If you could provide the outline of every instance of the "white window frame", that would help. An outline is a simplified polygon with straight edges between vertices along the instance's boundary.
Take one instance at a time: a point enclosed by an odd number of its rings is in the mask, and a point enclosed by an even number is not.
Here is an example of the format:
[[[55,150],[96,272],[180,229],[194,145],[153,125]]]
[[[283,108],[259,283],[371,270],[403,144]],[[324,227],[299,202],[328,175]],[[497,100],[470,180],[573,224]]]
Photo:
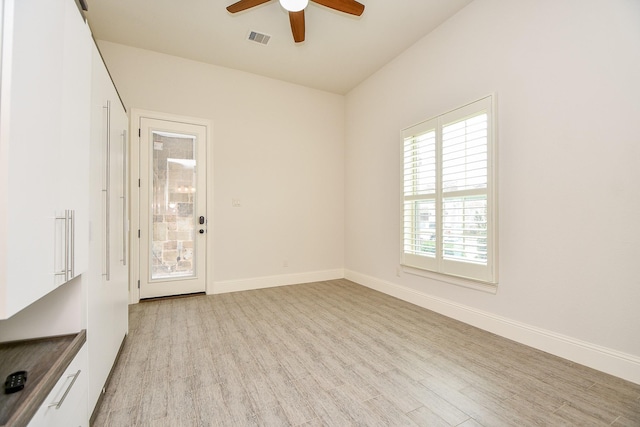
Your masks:
[[[495,125],[494,95],[489,95],[480,99],[417,124],[403,130],[401,135],[400,176],[401,195],[400,212],[400,263],[405,272],[433,278],[456,284],[495,292],[498,282],[497,177],[497,149]],[[452,192],[443,192],[442,177],[443,173],[442,164],[442,130],[447,125],[483,113],[487,114],[487,177],[486,189],[471,189]],[[443,199],[456,195],[462,197],[486,194],[487,248],[487,259],[485,264],[467,261],[446,259],[444,255],[443,236]],[[432,193],[427,190],[426,195],[405,195],[405,142],[428,132],[435,132],[435,189]],[[435,200],[436,211],[435,240],[435,252],[433,256],[415,254],[405,248],[405,234],[406,228],[405,203],[417,200],[431,200]],[[418,221],[416,213],[409,216],[413,221]]]

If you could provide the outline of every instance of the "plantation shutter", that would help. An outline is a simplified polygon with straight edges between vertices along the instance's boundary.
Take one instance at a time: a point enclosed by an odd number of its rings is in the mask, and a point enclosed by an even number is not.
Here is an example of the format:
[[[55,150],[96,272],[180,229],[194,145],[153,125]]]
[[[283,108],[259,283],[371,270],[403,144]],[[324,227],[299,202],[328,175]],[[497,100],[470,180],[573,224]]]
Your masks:
[[[402,238],[403,244],[402,265],[488,282],[495,282],[494,268],[495,252],[494,207],[491,122],[492,118],[492,98],[488,97],[407,129],[403,131],[403,179]]]
[[[404,144],[403,157],[404,161],[403,190],[404,197],[403,206],[403,233],[404,263],[424,268],[434,268],[436,255],[436,199],[437,189],[436,134],[435,127],[436,121],[432,121],[413,128],[404,135]]]

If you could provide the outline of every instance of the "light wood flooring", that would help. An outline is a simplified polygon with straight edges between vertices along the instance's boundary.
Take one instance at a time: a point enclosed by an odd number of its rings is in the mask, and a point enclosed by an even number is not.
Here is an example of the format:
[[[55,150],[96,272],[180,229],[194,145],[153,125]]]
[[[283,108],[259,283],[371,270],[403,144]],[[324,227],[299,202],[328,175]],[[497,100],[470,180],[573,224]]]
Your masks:
[[[345,280],[330,281],[234,293],[144,302],[130,307],[130,332],[93,426],[421,426],[640,426],[640,386],[513,342]]]

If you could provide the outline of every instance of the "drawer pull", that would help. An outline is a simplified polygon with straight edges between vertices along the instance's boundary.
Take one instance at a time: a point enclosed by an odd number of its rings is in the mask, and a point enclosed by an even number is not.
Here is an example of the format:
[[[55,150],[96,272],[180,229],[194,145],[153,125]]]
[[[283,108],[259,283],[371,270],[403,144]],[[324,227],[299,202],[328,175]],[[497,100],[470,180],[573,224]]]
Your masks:
[[[58,402],[54,402],[49,404],[48,407],[55,407],[55,409],[59,409],[63,403],[74,384],[81,372],[81,370],[78,370],[75,374],[71,375],[70,375],[66,378],[70,378],[73,377],[73,379]]]

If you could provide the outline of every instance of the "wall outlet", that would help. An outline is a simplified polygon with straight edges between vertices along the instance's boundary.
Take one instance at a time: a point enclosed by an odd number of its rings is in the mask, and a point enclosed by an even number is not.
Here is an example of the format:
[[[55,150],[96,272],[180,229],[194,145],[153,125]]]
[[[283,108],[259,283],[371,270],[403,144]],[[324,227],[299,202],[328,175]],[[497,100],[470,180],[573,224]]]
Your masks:
[[[234,198],[232,200],[232,207],[241,207],[241,203],[240,199]]]
[[[283,262],[283,267],[288,267],[288,262],[289,261],[285,260]]]

